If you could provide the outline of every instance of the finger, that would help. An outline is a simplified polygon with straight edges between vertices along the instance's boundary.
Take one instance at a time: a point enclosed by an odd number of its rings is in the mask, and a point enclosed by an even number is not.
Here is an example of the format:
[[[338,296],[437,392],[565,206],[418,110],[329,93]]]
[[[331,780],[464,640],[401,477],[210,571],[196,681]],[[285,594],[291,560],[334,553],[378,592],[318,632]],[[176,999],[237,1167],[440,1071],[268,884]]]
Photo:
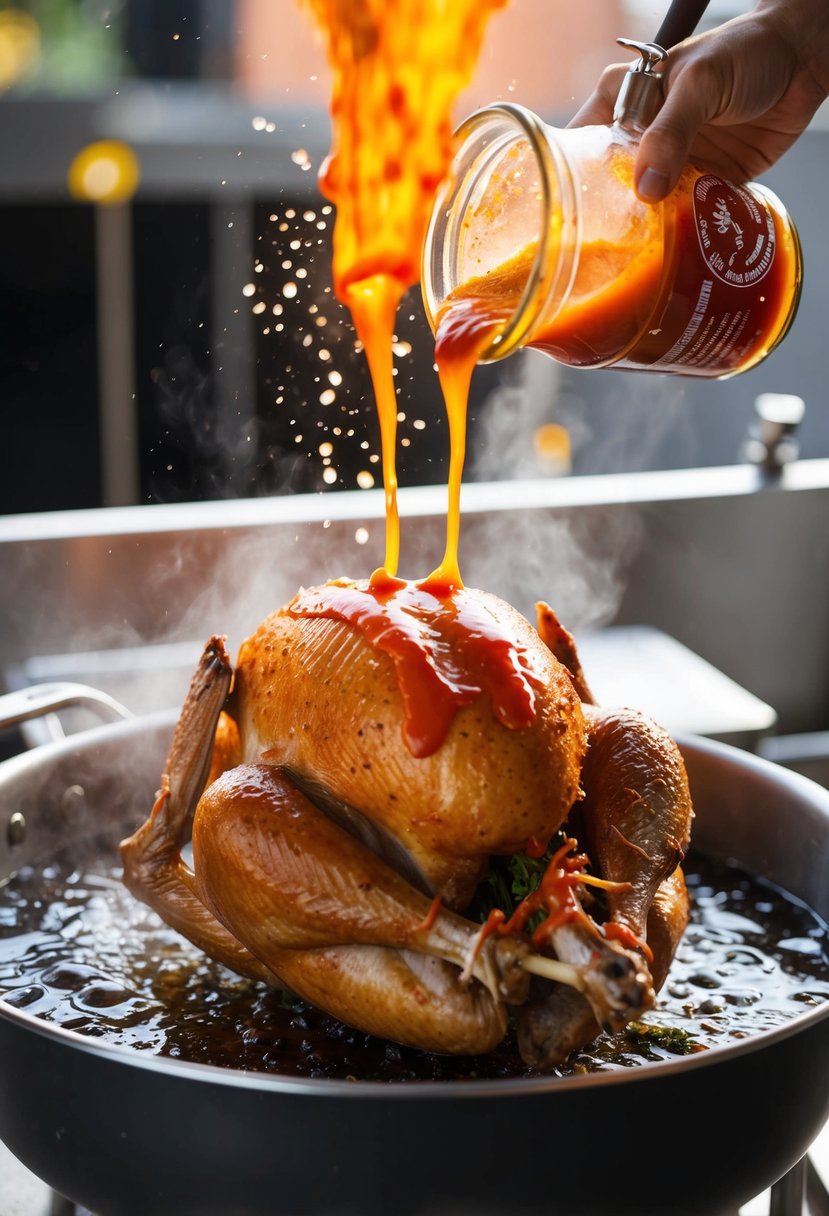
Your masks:
[[[571,127],[590,125],[603,125],[611,122],[617,96],[623,79],[630,65],[623,64],[615,64],[605,68],[594,92],[582,106],[567,125]]]
[[[638,195],[646,202],[656,202],[666,197],[676,184],[689,157],[691,146],[698,133],[721,109],[723,102],[719,89],[709,76],[704,82],[699,71],[687,70],[674,78],[661,109],[642,136],[634,168],[634,185]]]

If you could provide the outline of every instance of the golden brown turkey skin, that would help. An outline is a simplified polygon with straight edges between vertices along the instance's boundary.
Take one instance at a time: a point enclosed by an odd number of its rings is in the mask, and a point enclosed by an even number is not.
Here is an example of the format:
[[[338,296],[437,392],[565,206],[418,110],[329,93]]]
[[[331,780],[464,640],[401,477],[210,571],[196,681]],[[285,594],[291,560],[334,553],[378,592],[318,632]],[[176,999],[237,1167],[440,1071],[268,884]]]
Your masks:
[[[612,925],[628,930],[636,937],[644,937],[650,908],[657,891],[682,861],[688,846],[693,812],[685,766],[674,740],[648,717],[630,709],[606,710],[587,706],[590,746],[584,776],[585,798],[579,813],[580,839],[605,878],[629,884],[629,889],[610,897]]]
[[[567,673],[523,617],[494,596],[470,592],[515,639],[533,673],[534,717],[524,729],[509,729],[495,719],[490,698],[483,692],[454,712],[441,745],[428,756],[413,756],[404,737],[406,708],[394,659],[342,620],[297,616],[286,608],[271,615],[242,647],[236,671],[233,713],[239,728],[242,763],[272,762],[289,770],[304,787],[353,807],[396,837],[415,861],[430,887],[452,906],[462,907],[469,900],[490,854],[522,851],[531,840],[545,843],[562,822],[579,794],[579,779],[586,746],[581,707]]]
[[[438,909],[362,843],[315,806],[272,765],[240,766],[224,774],[202,794],[192,832],[196,883],[202,902],[220,922],[238,934],[249,951],[296,993],[346,1021],[372,1033],[431,1050],[449,1052],[488,1051],[504,1037],[507,1023],[504,1002],[521,1003],[526,997],[530,977],[519,966],[526,948],[506,938],[488,940],[471,962],[477,927],[447,909]],[[469,961],[473,971],[470,983],[460,986],[458,976]]]

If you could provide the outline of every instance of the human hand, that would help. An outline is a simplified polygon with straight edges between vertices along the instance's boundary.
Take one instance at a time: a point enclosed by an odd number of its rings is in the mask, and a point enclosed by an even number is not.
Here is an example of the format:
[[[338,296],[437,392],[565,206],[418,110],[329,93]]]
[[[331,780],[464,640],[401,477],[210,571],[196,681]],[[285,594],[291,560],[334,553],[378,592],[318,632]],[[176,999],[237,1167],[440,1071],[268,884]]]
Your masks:
[[[666,102],[642,136],[634,168],[634,185],[640,197],[649,202],[660,201],[674,187],[687,160],[728,180],[746,181],[765,171],[796,141],[829,91],[829,3],[825,0],[762,0],[753,11],[687,40],[672,49],[664,66],[658,67],[663,80]],[[609,124],[622,79],[630,65],[616,65],[606,68],[595,91],[569,125]]]

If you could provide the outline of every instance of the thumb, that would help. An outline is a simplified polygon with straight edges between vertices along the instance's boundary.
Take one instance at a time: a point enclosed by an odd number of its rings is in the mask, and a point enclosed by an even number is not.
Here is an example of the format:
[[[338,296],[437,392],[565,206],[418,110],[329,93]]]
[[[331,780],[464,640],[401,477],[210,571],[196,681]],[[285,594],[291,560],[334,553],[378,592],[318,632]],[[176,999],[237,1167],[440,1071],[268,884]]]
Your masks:
[[[645,202],[657,202],[667,196],[676,184],[689,156],[692,143],[701,129],[718,111],[717,101],[708,90],[687,87],[691,84],[680,76],[668,94],[662,108],[642,136],[634,170],[634,185],[637,193]]]

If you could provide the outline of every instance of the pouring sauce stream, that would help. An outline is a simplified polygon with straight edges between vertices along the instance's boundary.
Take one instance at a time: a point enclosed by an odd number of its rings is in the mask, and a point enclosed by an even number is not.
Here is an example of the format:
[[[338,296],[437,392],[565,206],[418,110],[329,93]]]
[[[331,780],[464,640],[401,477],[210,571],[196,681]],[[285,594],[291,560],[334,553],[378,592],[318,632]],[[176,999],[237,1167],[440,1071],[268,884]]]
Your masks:
[[[452,155],[452,106],[472,75],[488,19],[506,0],[401,0],[390,6],[383,0],[306,0],[325,36],[332,73],[332,150],[320,176],[320,189],[337,206],[333,263],[335,295],[350,309],[369,364],[380,423],[386,507],[385,572],[392,577],[397,573],[400,546],[395,457],[397,402],[391,367],[395,311],[404,292],[418,281],[421,248],[436,189],[446,174]],[[439,582],[461,587],[457,556],[458,517],[450,512],[446,554],[440,568]],[[459,483],[464,438],[453,433],[453,475]]]

